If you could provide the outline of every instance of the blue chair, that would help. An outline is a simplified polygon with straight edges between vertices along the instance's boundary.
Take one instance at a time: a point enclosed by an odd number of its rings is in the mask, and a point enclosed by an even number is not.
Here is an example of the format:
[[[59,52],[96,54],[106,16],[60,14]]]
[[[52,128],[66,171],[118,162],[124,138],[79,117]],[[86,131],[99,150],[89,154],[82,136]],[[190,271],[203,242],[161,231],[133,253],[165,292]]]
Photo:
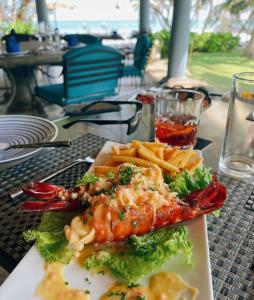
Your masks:
[[[109,96],[113,96],[117,94],[117,89],[118,81],[121,76],[124,60],[124,56],[119,52],[113,48],[97,44],[73,49],[63,56],[63,70],[64,80],[63,84],[56,84],[40,86],[36,87],[35,91],[35,95],[53,103],[63,106],[82,103],[92,100],[102,99]]]
[[[151,47],[151,43],[150,38],[146,35],[142,35],[137,38],[137,40],[134,51],[134,61],[133,65],[126,65],[123,70],[122,77],[140,77],[141,79],[141,86],[145,85],[144,84],[144,80],[145,70],[147,63],[147,62]]]
[[[93,44],[101,44],[101,40],[100,38],[90,34],[78,34],[78,41],[80,42],[88,45]]]
[[[100,38],[90,34],[75,34],[73,35],[77,37],[78,42],[83,43],[87,45],[94,44],[101,44],[101,40]],[[64,36],[63,39],[68,42],[70,36],[73,36],[70,34],[68,34]]]

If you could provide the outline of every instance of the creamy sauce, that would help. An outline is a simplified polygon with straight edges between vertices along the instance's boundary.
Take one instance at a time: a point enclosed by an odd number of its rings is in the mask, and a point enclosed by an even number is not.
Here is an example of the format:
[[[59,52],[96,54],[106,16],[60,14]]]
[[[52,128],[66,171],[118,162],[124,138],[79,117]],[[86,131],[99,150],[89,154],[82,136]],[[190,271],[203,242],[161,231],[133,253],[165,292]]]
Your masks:
[[[64,278],[63,273],[64,265],[57,263],[53,263],[51,264],[45,264],[45,271],[46,273],[42,281],[38,286],[36,292],[36,296],[37,296],[44,300],[89,300],[89,295],[83,291],[73,288],[69,287]]]
[[[196,299],[198,293],[198,289],[191,286],[187,283],[177,274],[169,272],[162,272],[152,276],[149,281],[149,285],[148,289],[149,291],[149,295],[148,299],[151,300],[192,300]]]
[[[129,287],[123,283],[115,283],[99,300],[118,300],[122,299],[129,300],[195,300],[198,294],[198,289],[192,287],[187,283],[178,275],[174,273],[168,272],[162,272],[154,275],[150,278],[148,287],[141,286],[133,287]]]
[[[147,297],[147,288],[142,286],[132,287],[131,288],[127,285],[124,283],[117,282],[99,299],[102,300],[119,300],[121,299],[130,300],[138,299],[136,300],[142,299],[143,296]],[[144,298],[147,299],[149,298]]]

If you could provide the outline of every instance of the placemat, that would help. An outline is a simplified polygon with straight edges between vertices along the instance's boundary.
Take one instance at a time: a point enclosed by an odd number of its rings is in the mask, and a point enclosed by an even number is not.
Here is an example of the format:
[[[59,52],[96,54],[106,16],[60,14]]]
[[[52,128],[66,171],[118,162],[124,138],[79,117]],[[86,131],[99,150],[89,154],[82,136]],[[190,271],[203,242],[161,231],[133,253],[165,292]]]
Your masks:
[[[22,233],[25,230],[34,227],[40,222],[41,214],[23,213],[18,213],[18,204],[25,199],[25,196],[20,196],[11,201],[7,194],[15,187],[20,187],[25,183],[32,179],[40,178],[46,175],[53,173],[55,170],[60,169],[72,161],[78,158],[84,158],[87,156],[95,156],[106,141],[105,139],[91,134],[88,134],[73,141],[72,147],[66,148],[49,149],[42,151],[39,155],[28,160],[12,168],[5,170],[0,173],[0,257],[0,263],[7,271],[11,272],[16,265],[23,257],[30,248],[30,245],[23,240]],[[75,180],[83,175],[86,170],[86,165],[79,164],[54,178],[50,182],[68,187],[74,184]]]
[[[208,224],[208,233],[212,272],[214,293],[214,298],[220,300],[224,299],[247,300],[254,299],[254,212],[248,204],[254,193],[252,185],[222,176],[220,176],[220,180],[227,186],[228,194],[228,198],[224,206],[221,210],[221,216],[217,218],[211,215],[207,216]],[[21,214],[17,212],[17,207],[20,201],[23,201],[25,196],[19,197],[14,201],[10,201],[7,194],[14,186],[19,186],[36,176],[40,177],[50,173],[57,168],[61,168],[71,161],[78,158],[96,154],[102,146],[106,140],[96,136],[89,134],[73,141],[72,149],[63,149],[47,151],[42,152],[40,156],[35,157],[19,165],[4,171],[0,175],[0,193],[1,197],[0,220],[0,264],[10,272],[23,257],[30,248],[30,245],[23,241],[22,232],[37,225],[40,220],[40,214],[30,214],[32,213]],[[80,164],[57,176],[51,182],[59,185],[70,186],[85,172],[86,165]]]
[[[217,218],[211,215],[207,216],[208,226],[208,233],[210,253],[214,292],[214,298],[217,300],[225,299],[248,300],[254,299],[254,215],[254,211],[245,206],[253,192],[254,187],[242,181],[220,176],[220,180],[225,184],[227,188],[228,196],[224,206],[221,210],[221,216]]]

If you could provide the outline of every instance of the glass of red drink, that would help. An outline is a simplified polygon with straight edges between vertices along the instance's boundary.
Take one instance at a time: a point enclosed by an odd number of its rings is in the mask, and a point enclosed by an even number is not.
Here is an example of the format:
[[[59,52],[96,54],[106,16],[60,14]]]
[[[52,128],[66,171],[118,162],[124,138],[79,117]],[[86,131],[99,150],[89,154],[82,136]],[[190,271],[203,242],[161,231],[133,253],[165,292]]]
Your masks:
[[[193,90],[183,89],[176,89],[174,90],[164,90],[157,94],[155,106],[155,140],[174,146],[178,146],[182,148],[187,148],[196,144],[197,140],[197,131],[203,107],[204,94]]]

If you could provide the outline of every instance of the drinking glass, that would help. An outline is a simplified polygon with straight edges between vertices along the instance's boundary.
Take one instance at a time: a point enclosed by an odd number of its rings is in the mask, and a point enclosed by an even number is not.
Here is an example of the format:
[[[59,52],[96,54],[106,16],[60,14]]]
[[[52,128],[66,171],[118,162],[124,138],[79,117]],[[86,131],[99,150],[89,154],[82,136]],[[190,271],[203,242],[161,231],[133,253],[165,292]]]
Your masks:
[[[234,74],[233,78],[231,94],[229,105],[226,128],[222,150],[219,165],[221,171],[231,176],[243,179],[254,179],[254,73],[248,72],[243,73]]]
[[[187,148],[196,144],[197,140],[197,129],[199,124],[203,106],[204,95],[201,93],[193,90],[183,89],[176,89],[174,90],[164,90],[158,93],[157,94],[155,105],[155,140],[174,146],[178,146],[182,148]]]

